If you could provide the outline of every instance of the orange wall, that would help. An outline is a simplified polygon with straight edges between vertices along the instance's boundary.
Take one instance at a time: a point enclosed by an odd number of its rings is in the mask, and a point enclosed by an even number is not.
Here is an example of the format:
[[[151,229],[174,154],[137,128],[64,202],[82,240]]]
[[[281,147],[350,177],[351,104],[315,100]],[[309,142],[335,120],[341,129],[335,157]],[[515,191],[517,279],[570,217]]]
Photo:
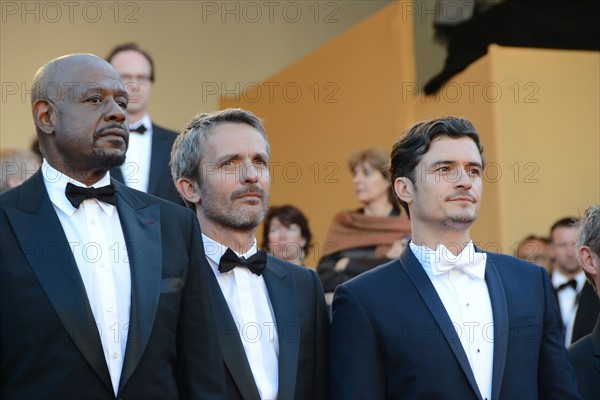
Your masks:
[[[488,54],[448,82],[436,96],[423,97],[415,78],[411,19],[402,14],[401,2],[391,5],[293,65],[240,95],[239,99],[230,99],[221,103],[221,107],[240,107],[250,109],[264,119],[272,147],[272,184],[271,205],[291,203],[301,208],[308,216],[315,235],[316,249],[309,256],[307,265],[316,266],[331,217],[339,210],[357,208],[347,164],[348,155],[358,149],[374,146],[390,149],[401,132],[417,121],[447,115],[463,116],[473,121],[481,135],[488,167],[485,174],[484,199],[479,219],[472,228],[472,239],[485,249],[513,254],[515,242],[532,233],[546,235],[551,224],[565,215],[577,215],[590,204],[600,202],[600,140],[599,111],[600,107],[599,60],[597,52],[587,52],[491,47]]]
[[[296,205],[306,213],[315,236],[315,249],[309,254],[306,265],[316,266],[331,218],[338,210],[358,208],[360,204],[356,201],[347,164],[347,156],[358,149],[379,145],[389,150],[403,127],[411,120],[409,107],[402,95],[403,82],[414,80],[412,21],[401,14],[401,4],[397,3],[386,8],[288,68],[265,80],[260,88],[252,87],[237,99],[229,99],[221,104],[221,108],[238,107],[249,109],[264,119],[271,146],[273,167],[272,171],[271,204],[278,205],[289,203]]]

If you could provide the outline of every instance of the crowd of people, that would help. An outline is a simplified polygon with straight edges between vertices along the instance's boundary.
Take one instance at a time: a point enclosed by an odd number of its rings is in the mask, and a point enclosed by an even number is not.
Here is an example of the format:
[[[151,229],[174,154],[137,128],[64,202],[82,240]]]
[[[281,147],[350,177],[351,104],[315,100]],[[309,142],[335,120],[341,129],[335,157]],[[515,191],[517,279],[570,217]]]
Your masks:
[[[269,206],[271,148],[262,121],[247,109],[228,109],[195,116],[179,135],[154,124],[147,111],[155,75],[152,57],[133,43],[116,47],[105,60],[87,53],[61,56],[40,67],[33,80],[32,111],[41,157],[27,151],[5,150],[0,155],[2,161],[0,299],[0,398],[245,399],[506,399],[596,399],[600,390],[599,354],[600,332],[600,204],[589,208],[581,221],[572,217],[560,219],[551,227],[548,238],[530,235],[521,242],[514,257],[481,251],[472,241],[469,227],[477,219],[482,198],[483,150],[476,128],[466,118],[446,117],[420,122],[408,129],[390,150],[370,147],[351,155],[348,164],[360,208],[335,214],[325,240],[330,246],[314,271],[303,263],[313,244],[308,215],[293,205]],[[73,83],[73,96],[52,99],[48,87]],[[263,238],[259,247],[256,230],[263,224]]]

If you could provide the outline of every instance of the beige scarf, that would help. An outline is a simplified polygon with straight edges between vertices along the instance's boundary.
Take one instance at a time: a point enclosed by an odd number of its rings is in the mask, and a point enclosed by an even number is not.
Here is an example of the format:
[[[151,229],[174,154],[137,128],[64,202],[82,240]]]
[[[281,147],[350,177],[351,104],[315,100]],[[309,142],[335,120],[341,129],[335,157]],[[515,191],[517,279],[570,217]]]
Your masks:
[[[367,216],[362,213],[354,211],[342,211],[335,216],[327,234],[323,251],[324,256],[337,252],[349,249],[372,246],[376,246],[375,255],[376,258],[383,258],[392,246],[394,242],[400,240],[411,233],[411,229],[410,222],[406,216],[389,216],[385,217],[371,216]]]

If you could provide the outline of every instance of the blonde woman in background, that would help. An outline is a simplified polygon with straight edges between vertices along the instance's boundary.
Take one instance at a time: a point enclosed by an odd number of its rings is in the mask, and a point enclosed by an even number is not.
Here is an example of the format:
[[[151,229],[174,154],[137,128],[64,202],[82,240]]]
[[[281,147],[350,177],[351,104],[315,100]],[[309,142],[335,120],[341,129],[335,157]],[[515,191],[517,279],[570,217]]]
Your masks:
[[[371,148],[354,153],[349,159],[349,167],[352,174],[356,198],[363,206],[353,211],[342,211],[335,215],[326,237],[322,258],[318,265],[317,270],[323,284],[327,299],[330,305],[333,292],[338,285],[362,273],[399,256],[410,237],[410,223],[406,217],[400,216],[401,212],[391,188],[389,169],[389,154],[381,148]]]

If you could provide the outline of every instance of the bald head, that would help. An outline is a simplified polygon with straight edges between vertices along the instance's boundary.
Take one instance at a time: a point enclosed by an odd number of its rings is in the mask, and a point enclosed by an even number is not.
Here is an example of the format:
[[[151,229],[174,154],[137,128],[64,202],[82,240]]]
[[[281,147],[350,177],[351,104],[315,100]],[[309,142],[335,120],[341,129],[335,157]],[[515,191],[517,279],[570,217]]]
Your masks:
[[[94,68],[105,69],[107,73],[111,74],[119,81],[119,76],[112,66],[103,59],[92,54],[70,54],[52,60],[40,68],[33,77],[33,92],[31,101],[32,107],[38,100],[46,100],[54,102],[68,98],[75,85],[87,83],[76,80],[79,72],[89,68]]]
[[[128,127],[126,110],[128,103],[128,95],[115,69],[103,59],[90,54],[73,54],[54,59],[42,67],[34,76],[34,93],[32,97],[32,112],[40,145],[47,160],[54,168],[81,182],[88,184],[96,181],[104,175],[108,169],[123,164],[128,143]]]

